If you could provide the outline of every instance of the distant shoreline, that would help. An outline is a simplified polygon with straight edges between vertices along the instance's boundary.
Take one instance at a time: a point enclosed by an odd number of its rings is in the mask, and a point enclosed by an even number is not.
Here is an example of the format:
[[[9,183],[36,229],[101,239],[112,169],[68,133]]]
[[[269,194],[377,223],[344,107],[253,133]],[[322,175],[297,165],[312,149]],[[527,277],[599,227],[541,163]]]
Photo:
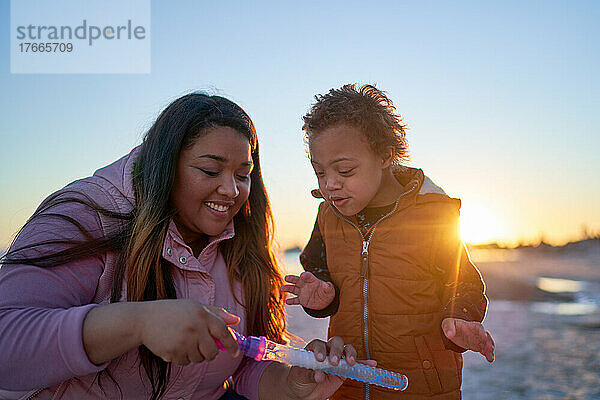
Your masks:
[[[548,253],[553,251],[559,253],[567,252],[596,251],[600,254],[600,235],[595,236],[589,237],[576,241],[571,241],[561,245],[553,245],[542,240],[539,242],[531,244],[520,244],[516,246],[506,246],[495,242],[480,244],[466,243],[467,248],[470,250],[519,250],[523,251]],[[301,252],[302,248],[298,246],[283,249],[285,253],[292,252]]]

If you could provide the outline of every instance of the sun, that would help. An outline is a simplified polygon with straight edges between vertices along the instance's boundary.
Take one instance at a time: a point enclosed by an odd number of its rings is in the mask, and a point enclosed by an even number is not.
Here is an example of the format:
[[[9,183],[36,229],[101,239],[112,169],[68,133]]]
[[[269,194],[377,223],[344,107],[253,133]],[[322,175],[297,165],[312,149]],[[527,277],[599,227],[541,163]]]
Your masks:
[[[477,244],[494,242],[498,240],[503,236],[504,228],[502,220],[487,208],[476,204],[463,203],[461,210],[460,225],[461,236],[463,241],[469,243]]]

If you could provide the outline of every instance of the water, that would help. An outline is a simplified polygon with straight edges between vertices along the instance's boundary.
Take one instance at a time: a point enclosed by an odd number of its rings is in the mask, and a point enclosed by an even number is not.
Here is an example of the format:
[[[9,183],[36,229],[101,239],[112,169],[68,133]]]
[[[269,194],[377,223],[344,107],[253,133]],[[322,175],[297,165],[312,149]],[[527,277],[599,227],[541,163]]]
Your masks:
[[[600,310],[600,282],[592,282],[552,277],[540,276],[536,278],[536,286],[544,292],[558,294],[564,293],[572,294],[575,300],[574,302],[532,302],[531,307],[532,311],[549,314],[562,315],[580,315],[591,314]],[[519,256],[516,252],[508,250],[494,249],[490,250],[486,249],[471,252],[472,259],[476,262],[486,262],[492,260],[503,262],[512,261],[516,261]],[[284,271],[288,274],[298,275],[304,271],[299,261],[299,251],[290,251],[285,253],[285,260]]]
[[[598,308],[598,306],[594,304],[568,303],[537,302],[533,302],[531,306],[532,310],[536,312],[549,314],[564,315],[582,315],[591,314],[595,312]]]
[[[536,284],[538,288],[544,291],[553,293],[557,293],[578,292],[582,290],[585,282],[566,279],[556,278],[542,277],[538,277]]]
[[[287,251],[285,253],[283,269],[284,269],[284,273],[289,274],[298,275],[304,271],[301,264],[300,265],[299,259],[300,251]]]
[[[537,278],[536,286],[541,290],[550,293],[569,293],[574,294],[575,302],[536,302],[531,305],[533,311],[542,313],[562,315],[580,315],[591,314],[599,310],[600,304],[600,283],[574,280],[569,279],[545,277],[542,276]]]

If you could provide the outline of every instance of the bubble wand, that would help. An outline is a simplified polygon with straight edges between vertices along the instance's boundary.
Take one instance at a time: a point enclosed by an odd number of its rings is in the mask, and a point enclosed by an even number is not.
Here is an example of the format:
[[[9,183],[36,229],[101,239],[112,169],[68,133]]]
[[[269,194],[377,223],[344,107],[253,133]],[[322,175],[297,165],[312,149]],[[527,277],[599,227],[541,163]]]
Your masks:
[[[232,329],[240,349],[246,356],[258,361],[269,360],[282,362],[294,366],[315,370],[363,382],[401,391],[405,390],[408,385],[408,378],[403,374],[389,371],[379,368],[357,363],[351,366],[342,358],[336,366],[330,364],[327,360],[321,361],[316,360],[313,352],[276,343],[269,340],[262,336],[258,337],[252,336],[245,337]],[[219,349],[225,351],[224,347],[219,340],[214,339]]]

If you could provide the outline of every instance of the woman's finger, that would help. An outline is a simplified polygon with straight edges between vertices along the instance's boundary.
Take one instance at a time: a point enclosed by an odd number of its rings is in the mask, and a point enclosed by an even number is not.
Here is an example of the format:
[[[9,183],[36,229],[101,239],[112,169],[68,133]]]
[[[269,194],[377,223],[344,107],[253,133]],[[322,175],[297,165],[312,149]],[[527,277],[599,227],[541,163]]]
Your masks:
[[[316,383],[320,383],[324,381],[326,377],[324,372],[320,371],[316,370],[315,372],[314,370],[314,376],[313,378]]]
[[[201,351],[199,347],[196,347],[196,350],[188,354],[188,359],[189,357],[190,362],[195,363],[199,363],[205,361],[205,359],[202,355]]]
[[[186,365],[190,364],[191,361],[190,360],[187,356],[188,355],[183,355],[173,359],[171,362],[175,364],[180,365],[186,366]]]
[[[234,348],[231,342],[232,341],[231,334],[228,330],[223,321],[213,315],[208,315],[207,317],[206,326],[200,328],[197,341],[198,345],[197,346],[205,360],[210,361],[215,359],[219,353],[218,347],[214,339],[218,339],[228,352],[233,355],[235,354],[237,347],[237,341]]]
[[[233,357],[237,357],[239,354],[239,347],[236,338],[231,329],[226,327],[227,328],[223,329],[219,326],[215,332],[209,326],[209,333],[213,338],[218,340],[225,349],[225,351],[232,355]]]
[[[315,381],[315,371],[300,367],[296,366],[292,366],[288,375],[288,384],[293,391],[305,392],[307,390],[307,386],[309,387],[314,385]]]
[[[232,330],[227,326],[239,324],[239,317],[226,311],[224,308],[216,308],[211,312],[207,312],[205,320],[209,335],[213,338],[213,343],[217,348],[219,347],[214,341],[215,338],[220,342],[221,346],[234,357],[238,356],[239,348],[236,338]],[[212,353],[212,345],[210,350]]]
[[[205,306],[205,311],[221,319],[226,325],[231,326],[236,325],[241,321],[240,317],[234,314],[230,313],[222,307]]]
[[[210,361],[215,359],[219,355],[219,350],[211,334],[207,332],[206,335],[202,335],[198,340],[198,348],[200,352],[206,361]]]
[[[164,361],[168,363],[171,362],[172,358],[171,356],[167,355],[163,355],[159,357]]]

